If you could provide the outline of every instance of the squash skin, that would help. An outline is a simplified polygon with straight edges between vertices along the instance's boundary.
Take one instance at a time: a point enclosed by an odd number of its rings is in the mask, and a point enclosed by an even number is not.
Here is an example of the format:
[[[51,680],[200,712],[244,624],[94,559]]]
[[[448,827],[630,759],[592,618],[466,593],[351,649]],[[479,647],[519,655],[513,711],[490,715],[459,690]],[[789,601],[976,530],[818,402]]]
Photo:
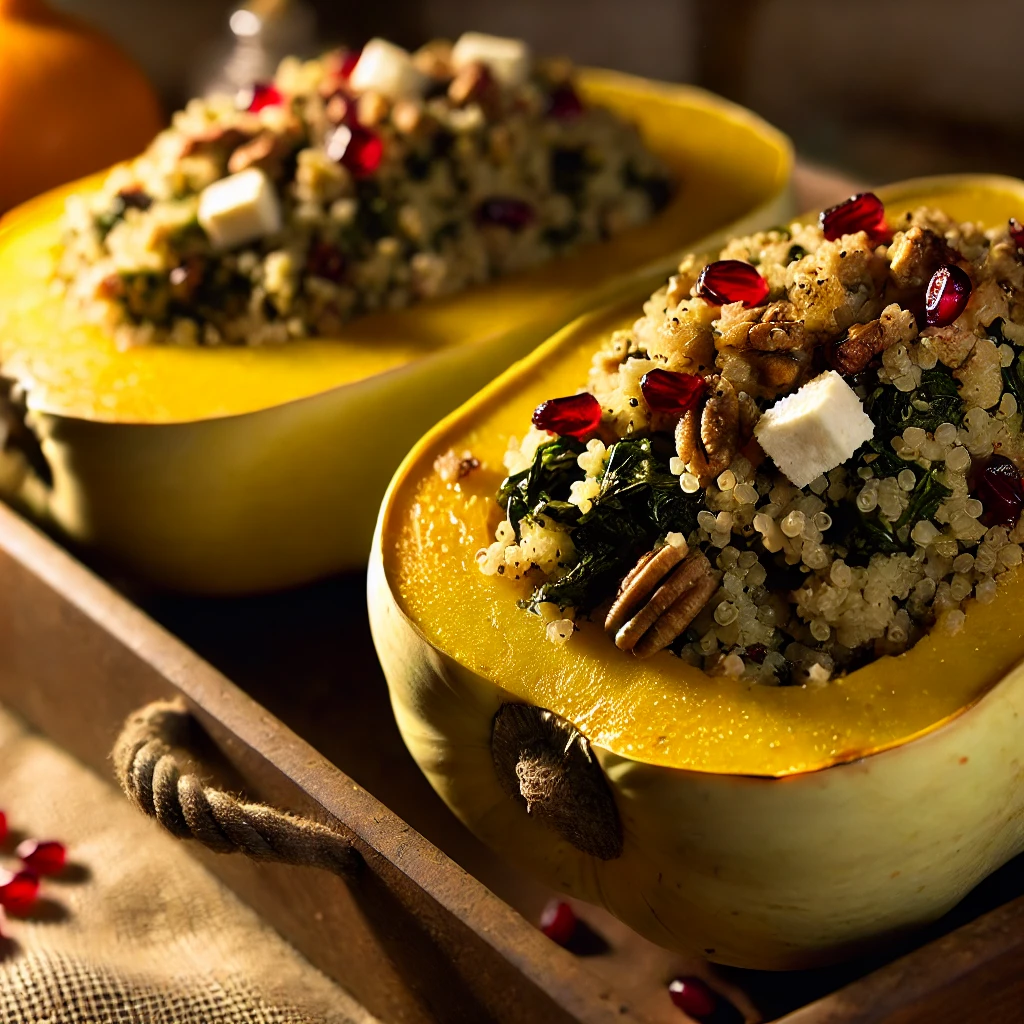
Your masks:
[[[643,735],[645,722],[628,721],[632,710],[622,701],[619,737],[607,726],[617,718],[614,706],[591,744],[612,788],[623,826],[626,848],[618,860],[600,861],[579,852],[507,799],[495,776],[490,749],[491,723],[502,702],[531,700],[535,662],[523,661],[519,687],[497,684],[492,671],[461,661],[409,614],[393,573],[402,543],[398,533],[404,484],[422,472],[425,453],[470,437],[488,397],[501,400],[497,383],[427,435],[396,475],[378,521],[368,581],[370,620],[400,729],[413,756],[448,806],[482,839],[559,889],[603,905],[654,942],[737,966],[767,969],[807,968],[844,958],[942,916],[978,882],[1024,849],[1024,671],[1024,631],[1009,629],[1003,655],[1015,654],[997,678],[979,678],[974,648],[987,645],[999,606],[1003,615],[1016,613],[1024,593],[1024,575],[1017,573],[987,609],[971,609],[954,654],[938,662],[943,673],[973,682],[973,694],[935,722],[885,749],[852,750],[826,768],[789,773],[688,770],[628,752],[624,738]],[[1014,201],[1024,209],[1024,183],[988,178],[966,180],[983,193],[973,205],[982,220]],[[965,186],[965,179],[938,179],[885,190],[883,200],[899,194],[933,195],[938,206]],[[913,649],[881,670],[926,685]],[[555,350],[555,340],[500,380],[510,382],[536,372]]]
[[[680,246],[731,219],[743,231],[789,216],[792,154],[786,139],[745,111],[698,90],[660,85],[611,73],[590,71],[581,80],[588,98],[632,115],[685,180],[689,190],[663,223],[612,244],[441,302],[422,304],[401,313],[353,321],[353,337],[297,342],[278,350],[116,352],[107,336],[63,331],[55,313],[33,321],[32,302],[54,301],[39,294],[39,276],[47,244],[56,244],[54,222],[62,196],[43,197],[0,220],[0,365],[27,388],[30,417],[54,476],[51,491],[31,481],[14,500],[71,539],[152,583],[192,592],[237,593],[281,588],[365,565],[378,503],[395,466],[422,432],[566,320],[620,292],[640,297],[675,261]],[[30,263],[36,283],[1,279]],[[680,119],[695,125],[692,136],[679,137]],[[372,443],[352,445],[372,428]],[[34,335],[23,344],[18,330]]]

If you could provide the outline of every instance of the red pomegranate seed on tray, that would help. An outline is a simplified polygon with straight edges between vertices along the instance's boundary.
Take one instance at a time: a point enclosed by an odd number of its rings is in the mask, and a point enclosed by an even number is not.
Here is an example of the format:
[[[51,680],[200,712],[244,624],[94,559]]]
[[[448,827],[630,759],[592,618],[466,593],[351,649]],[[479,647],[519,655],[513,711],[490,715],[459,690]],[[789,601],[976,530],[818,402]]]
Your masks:
[[[953,323],[963,312],[971,295],[972,285],[970,278],[964,270],[952,264],[948,264],[939,268],[932,276],[927,286],[925,296],[925,309],[926,321],[929,326],[944,327]]]
[[[761,304],[767,299],[769,291],[768,283],[751,264],[736,260],[721,260],[710,263],[703,268],[697,282],[697,294],[702,297],[719,305],[741,301],[745,307],[753,307]]]
[[[676,977],[669,985],[669,995],[674,1005],[688,1015],[698,1020],[708,1019],[714,1012],[719,999],[703,980],[695,977]]]
[[[827,240],[835,240],[847,234],[865,231],[870,241],[875,245],[886,243],[891,240],[891,233],[886,222],[884,205],[874,193],[864,191],[822,212],[819,219],[820,225]]]
[[[16,853],[26,867],[40,875],[55,874],[60,872],[65,866],[67,857],[65,845],[56,840],[36,840],[30,839],[22,842],[17,848]]]
[[[33,871],[21,870],[14,872],[0,870],[0,906],[16,912],[25,911],[33,905],[38,895],[39,883],[38,877]]]
[[[640,384],[641,391],[648,406],[654,412],[682,415],[694,407],[705,389],[704,379],[698,375],[671,371],[660,368],[649,370],[641,379]]]
[[[379,168],[383,155],[383,143],[379,135],[369,129],[356,125],[340,124],[329,136],[326,147],[328,157],[344,166],[357,178],[363,178],[372,174]]]
[[[532,420],[534,426],[558,435],[574,437],[578,439],[596,430],[601,420],[601,409],[598,400],[588,392],[575,395],[547,400],[538,406],[534,412]]]
[[[570,904],[562,901],[552,900],[545,907],[540,918],[539,926],[541,931],[551,940],[564,947],[570,942],[577,928],[577,918]]]

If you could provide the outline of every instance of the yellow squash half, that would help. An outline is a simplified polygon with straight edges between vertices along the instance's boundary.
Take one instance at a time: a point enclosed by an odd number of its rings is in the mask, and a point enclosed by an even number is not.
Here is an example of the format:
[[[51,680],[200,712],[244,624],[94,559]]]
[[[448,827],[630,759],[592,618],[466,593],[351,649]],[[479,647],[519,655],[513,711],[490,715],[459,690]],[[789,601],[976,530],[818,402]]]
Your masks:
[[[531,585],[480,573],[473,554],[490,541],[500,514],[494,502],[508,436],[522,432],[540,400],[576,391],[603,335],[634,320],[637,307],[621,303],[564,329],[436,427],[407,458],[393,481],[378,522],[368,582],[371,624],[404,740],[436,790],[480,838],[564,891],[604,906],[655,942],[735,965],[786,970],[833,960],[942,915],[985,876],[1024,849],[1024,645],[1024,572],[1003,583],[993,604],[970,606],[960,635],[930,635],[898,658],[885,658],[819,688],[749,686],[735,679],[711,678],[667,653],[641,662],[615,649],[597,623],[586,623],[564,648],[545,641],[543,623],[515,606]],[[890,215],[923,203],[941,207],[959,219],[995,224],[1024,214],[1024,182],[1000,177],[924,179],[880,191]],[[450,447],[471,449],[483,467],[456,485],[444,484],[432,470],[433,459]],[[522,797],[531,772],[554,767],[563,790],[550,806],[543,786],[530,814]],[[571,743],[571,760],[555,748]]]
[[[191,349],[157,345],[119,353],[106,332],[76,322],[48,286],[66,192],[51,193],[0,220],[0,372],[26,388],[30,418],[54,477],[51,488],[32,480],[20,496],[33,512],[71,537],[154,582],[192,591],[225,592],[269,589],[364,565],[380,500],[396,465],[423,431],[561,325],[624,288],[639,298],[685,246],[725,225],[764,226],[787,217],[792,156],[787,140],[749,113],[699,90],[652,83],[607,72],[587,71],[579,84],[587,98],[630,117],[683,183],[678,196],[653,222],[567,259],[440,301],[354,320],[340,338],[299,341],[277,348]]]

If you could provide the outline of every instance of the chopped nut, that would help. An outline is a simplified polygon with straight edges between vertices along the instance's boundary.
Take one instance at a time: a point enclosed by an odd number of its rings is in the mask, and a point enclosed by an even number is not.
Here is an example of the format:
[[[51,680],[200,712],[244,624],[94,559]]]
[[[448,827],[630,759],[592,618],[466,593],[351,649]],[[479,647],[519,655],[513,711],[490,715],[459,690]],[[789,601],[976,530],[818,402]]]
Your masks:
[[[915,289],[924,287],[937,269],[943,264],[954,263],[959,259],[959,254],[951,248],[943,237],[927,228],[915,226],[908,231],[897,235],[889,249],[891,277],[898,287]]]
[[[916,322],[913,314],[894,303],[885,308],[879,318],[868,323],[851,325],[845,337],[836,342],[832,352],[832,364],[840,373],[847,376],[861,372],[875,356],[897,343],[907,344],[917,336]]]
[[[452,80],[448,89],[449,100],[455,105],[461,107],[471,102],[477,102],[483,104],[492,98],[497,91],[494,79],[488,68],[482,63],[472,62],[461,69]]]
[[[676,428],[675,437],[678,457],[684,461],[688,470],[698,478],[702,487],[715,478],[728,467],[736,453],[739,441],[739,403],[735,389],[724,376],[713,375],[707,378],[708,389],[701,401],[681,418]]]
[[[357,119],[361,125],[372,128],[384,121],[389,111],[388,101],[380,92],[370,91],[362,94],[357,101]]]
[[[412,62],[416,69],[428,77],[441,80],[451,78],[453,71],[451,62],[452,44],[447,40],[435,40],[426,44],[412,54]]]
[[[392,122],[397,130],[404,134],[412,134],[423,122],[423,108],[420,102],[412,100],[400,100],[394,106],[392,113]]]
[[[264,169],[273,175],[289,147],[283,136],[270,132],[262,132],[252,140],[236,148],[228,159],[227,168],[230,173],[234,174],[255,166]]]
[[[236,127],[219,124],[215,124],[203,131],[189,136],[185,139],[181,151],[181,157],[188,157],[218,147],[222,147],[227,150],[233,150],[252,136],[248,133],[243,131]]]

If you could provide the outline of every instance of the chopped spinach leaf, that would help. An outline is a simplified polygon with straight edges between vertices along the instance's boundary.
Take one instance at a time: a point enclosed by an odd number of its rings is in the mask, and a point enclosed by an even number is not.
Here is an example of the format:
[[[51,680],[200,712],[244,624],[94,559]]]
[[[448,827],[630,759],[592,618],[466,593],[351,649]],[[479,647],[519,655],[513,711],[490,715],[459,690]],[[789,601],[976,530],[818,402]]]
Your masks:
[[[561,437],[540,447],[530,468],[505,479],[497,496],[519,536],[519,523],[524,518],[542,516],[574,528],[572,538],[579,560],[565,576],[541,584],[521,606],[533,611],[544,601],[586,612],[607,597],[639,556],[668,532],[693,533],[698,512],[702,507],[702,496],[682,493],[678,480],[656,454],[649,439],[624,439],[611,446],[599,490],[589,511],[582,515],[578,506],[567,501],[573,480],[582,478],[575,458],[585,449],[580,442]]]
[[[903,392],[889,384],[879,384],[866,399],[865,408],[876,425],[876,435],[887,445],[891,438],[912,426],[932,432],[945,421],[958,425],[962,422],[964,414],[963,403],[958,391],[957,383],[950,369],[940,364],[933,368],[923,371],[919,387],[911,392]]]
[[[1004,384],[1005,388],[1013,395],[1017,402],[1018,409],[1024,410],[1024,354],[1018,354],[1010,365],[1002,369]]]

